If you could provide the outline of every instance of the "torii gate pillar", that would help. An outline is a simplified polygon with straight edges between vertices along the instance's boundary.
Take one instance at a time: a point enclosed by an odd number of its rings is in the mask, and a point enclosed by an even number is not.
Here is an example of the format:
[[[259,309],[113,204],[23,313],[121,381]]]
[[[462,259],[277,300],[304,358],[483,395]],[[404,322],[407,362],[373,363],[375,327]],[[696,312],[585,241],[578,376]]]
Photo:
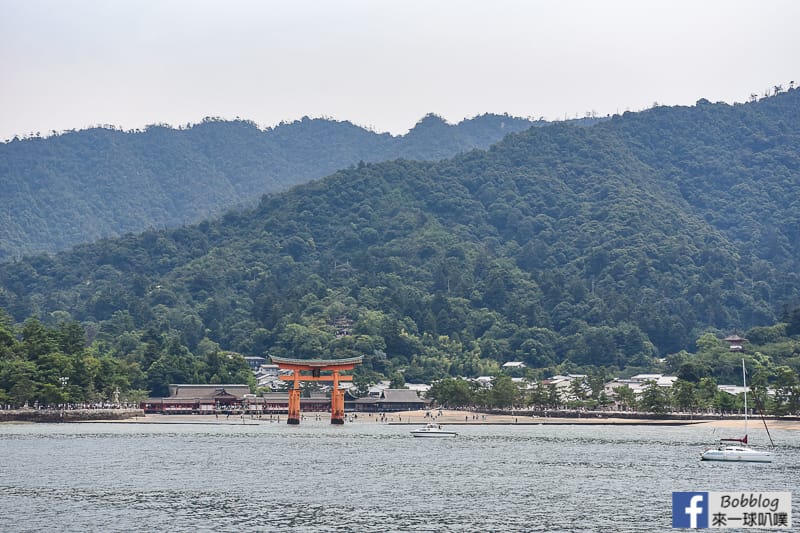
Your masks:
[[[332,381],[333,387],[331,393],[331,424],[344,424],[344,392],[339,389],[339,381],[352,381],[352,375],[341,375],[340,371],[351,370],[363,361],[363,357],[359,357],[339,360],[308,360],[271,357],[273,363],[278,365],[280,369],[292,370],[292,376],[280,376],[281,380],[293,382],[293,386],[289,393],[288,414],[287,423],[294,425],[299,424],[301,419],[300,402],[300,381]],[[330,375],[322,375],[322,371],[331,371]],[[310,374],[301,374],[302,371],[310,372]]]

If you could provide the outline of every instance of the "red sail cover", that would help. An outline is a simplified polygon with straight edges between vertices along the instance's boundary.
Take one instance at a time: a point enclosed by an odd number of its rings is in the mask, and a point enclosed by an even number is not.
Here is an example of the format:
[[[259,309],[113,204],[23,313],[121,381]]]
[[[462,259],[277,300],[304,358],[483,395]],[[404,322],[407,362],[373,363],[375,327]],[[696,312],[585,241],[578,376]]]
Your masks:
[[[728,438],[720,439],[721,441],[730,442],[739,442],[746,445],[748,442],[748,438],[746,434],[744,437],[739,439],[733,438]]]

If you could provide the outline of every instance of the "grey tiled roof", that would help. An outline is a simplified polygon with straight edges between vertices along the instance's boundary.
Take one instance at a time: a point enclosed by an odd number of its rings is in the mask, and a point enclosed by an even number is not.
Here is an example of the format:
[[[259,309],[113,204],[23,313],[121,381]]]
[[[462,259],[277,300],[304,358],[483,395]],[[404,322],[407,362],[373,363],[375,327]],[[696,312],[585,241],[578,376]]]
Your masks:
[[[422,401],[419,397],[416,391],[405,389],[385,389],[383,392],[383,397],[385,402],[410,403],[416,403]]]
[[[194,384],[169,384],[170,394],[170,398],[203,399],[211,399],[225,394],[226,393],[240,399],[246,394],[250,394],[250,389],[248,385],[238,384],[212,384],[208,385]]]

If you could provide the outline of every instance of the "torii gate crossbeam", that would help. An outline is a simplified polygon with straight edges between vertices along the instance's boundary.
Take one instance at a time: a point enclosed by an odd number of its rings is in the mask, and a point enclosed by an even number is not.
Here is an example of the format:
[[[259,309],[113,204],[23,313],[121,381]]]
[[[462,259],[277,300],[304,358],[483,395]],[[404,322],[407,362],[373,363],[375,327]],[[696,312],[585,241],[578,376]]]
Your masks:
[[[363,357],[334,360],[324,360],[284,358],[272,356],[270,360],[281,369],[292,370],[292,376],[280,376],[281,381],[293,381],[293,387],[289,392],[289,400],[287,424],[300,424],[300,381],[333,381],[333,388],[331,394],[331,424],[344,424],[344,392],[339,389],[339,381],[352,381],[352,375],[339,375],[343,371],[352,370],[357,365],[362,363]],[[328,375],[322,375],[322,372],[333,372]]]

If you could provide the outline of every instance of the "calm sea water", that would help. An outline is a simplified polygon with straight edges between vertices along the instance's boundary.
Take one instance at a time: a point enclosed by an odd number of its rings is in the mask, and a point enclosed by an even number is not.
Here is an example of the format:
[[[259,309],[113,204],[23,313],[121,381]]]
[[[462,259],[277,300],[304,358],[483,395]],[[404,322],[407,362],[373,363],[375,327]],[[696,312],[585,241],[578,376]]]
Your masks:
[[[455,426],[461,435],[453,439],[423,439],[410,437],[410,426],[357,423],[333,427],[326,421],[305,420],[299,427],[276,423],[220,424],[0,424],[0,531],[625,531],[663,531],[671,528],[671,491],[793,491],[793,523],[800,524],[800,431],[772,431],[779,448],[773,464],[708,463],[699,461],[699,452],[717,437],[710,428],[631,426]]]

